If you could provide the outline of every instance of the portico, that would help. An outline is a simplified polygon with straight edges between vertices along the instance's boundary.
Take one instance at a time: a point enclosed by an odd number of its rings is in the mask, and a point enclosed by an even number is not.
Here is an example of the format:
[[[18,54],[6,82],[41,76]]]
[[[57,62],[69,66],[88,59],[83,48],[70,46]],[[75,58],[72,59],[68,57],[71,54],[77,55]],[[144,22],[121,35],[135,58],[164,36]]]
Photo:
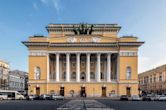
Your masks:
[[[48,56],[50,60],[48,61],[49,63],[50,70],[49,77],[49,81],[62,82],[83,82],[81,81],[88,82],[110,82],[111,80],[111,55],[115,55],[118,53],[114,53],[108,52],[107,53],[101,52],[102,53],[98,52],[97,53],[96,55],[95,52],[91,53],[92,52],[84,52],[86,53],[78,52],[76,53],[72,52],[62,53],[59,52],[55,53],[50,53]],[[81,76],[81,72],[83,74],[83,73],[85,74],[85,78],[82,74],[82,78]],[[49,57],[54,57],[55,55],[55,58],[53,59]],[[60,67],[60,62],[62,66]],[[61,74],[60,72],[61,69]],[[57,77],[52,77],[55,76]],[[83,79],[85,80],[80,80]],[[81,61],[81,65],[80,63]],[[116,69],[115,67],[114,69]],[[50,63],[51,62],[53,63]]]

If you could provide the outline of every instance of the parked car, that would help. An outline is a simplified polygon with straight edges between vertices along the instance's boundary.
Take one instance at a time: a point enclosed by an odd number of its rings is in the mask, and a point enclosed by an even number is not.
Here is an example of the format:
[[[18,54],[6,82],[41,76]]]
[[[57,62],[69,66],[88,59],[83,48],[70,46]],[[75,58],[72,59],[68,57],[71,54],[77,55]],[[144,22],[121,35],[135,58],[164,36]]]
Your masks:
[[[50,99],[50,95],[46,94],[42,94],[41,96],[40,94],[40,99],[42,100],[46,100]]]
[[[149,96],[143,96],[142,99],[144,101],[152,101],[151,97]]]
[[[160,95],[155,95],[154,97],[154,101],[158,101],[160,97]]]
[[[28,97],[27,95],[27,100],[38,100],[39,98],[39,96],[37,95],[29,95]]]
[[[138,101],[142,100],[141,97],[140,97],[137,95],[133,95],[131,98],[132,101]]]
[[[0,94],[0,100],[4,100],[8,99],[8,96],[3,94]]]
[[[164,95],[162,95],[159,97],[159,101],[166,101],[166,96]]]
[[[49,97],[53,100],[64,100],[64,96],[58,95],[57,95],[54,94]]]
[[[123,101],[128,101],[128,96],[126,95],[121,95],[120,100]]]
[[[7,99],[20,100],[26,99],[25,98],[25,97],[17,91],[9,90],[0,90],[0,94],[2,95],[6,95],[7,97]],[[5,97],[4,96],[4,98],[5,98]]]

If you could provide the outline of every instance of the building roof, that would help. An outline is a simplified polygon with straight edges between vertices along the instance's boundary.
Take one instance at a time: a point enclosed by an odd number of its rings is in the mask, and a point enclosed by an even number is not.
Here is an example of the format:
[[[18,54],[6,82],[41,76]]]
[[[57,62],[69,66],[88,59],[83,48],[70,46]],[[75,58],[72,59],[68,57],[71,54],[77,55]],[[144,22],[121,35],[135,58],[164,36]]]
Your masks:
[[[22,77],[27,77],[28,75],[28,73],[23,71],[17,70],[12,70],[14,71],[9,71],[9,75],[17,76]]]
[[[159,66],[155,68],[149,70],[141,73],[138,75],[139,77],[144,76],[148,76],[159,72],[166,71],[166,64]]]

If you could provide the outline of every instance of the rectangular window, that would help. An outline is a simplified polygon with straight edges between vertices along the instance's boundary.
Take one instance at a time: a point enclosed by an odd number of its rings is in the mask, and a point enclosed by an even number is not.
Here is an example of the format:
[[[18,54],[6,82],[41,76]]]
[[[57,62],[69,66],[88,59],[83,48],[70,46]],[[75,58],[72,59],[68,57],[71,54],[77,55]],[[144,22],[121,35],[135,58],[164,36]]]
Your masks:
[[[160,73],[159,77],[159,81],[162,81],[162,73]]]
[[[154,75],[154,76],[153,79],[154,77],[154,82],[156,82],[156,75]]]

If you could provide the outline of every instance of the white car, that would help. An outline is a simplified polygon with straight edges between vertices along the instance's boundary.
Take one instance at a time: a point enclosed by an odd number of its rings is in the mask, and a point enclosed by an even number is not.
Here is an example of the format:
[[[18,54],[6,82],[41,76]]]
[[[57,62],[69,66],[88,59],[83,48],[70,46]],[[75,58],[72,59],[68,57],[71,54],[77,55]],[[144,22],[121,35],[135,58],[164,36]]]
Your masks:
[[[5,100],[9,98],[7,97],[9,96],[5,95],[0,94],[0,100]]]
[[[155,95],[154,97],[154,101],[158,101],[160,97],[160,95]]]
[[[166,101],[166,96],[164,95],[162,95],[159,97],[159,101]]]
[[[142,99],[137,95],[133,95],[131,98],[132,101],[140,101]]]
[[[51,99],[54,100],[64,100],[64,96],[58,95],[51,95]]]

